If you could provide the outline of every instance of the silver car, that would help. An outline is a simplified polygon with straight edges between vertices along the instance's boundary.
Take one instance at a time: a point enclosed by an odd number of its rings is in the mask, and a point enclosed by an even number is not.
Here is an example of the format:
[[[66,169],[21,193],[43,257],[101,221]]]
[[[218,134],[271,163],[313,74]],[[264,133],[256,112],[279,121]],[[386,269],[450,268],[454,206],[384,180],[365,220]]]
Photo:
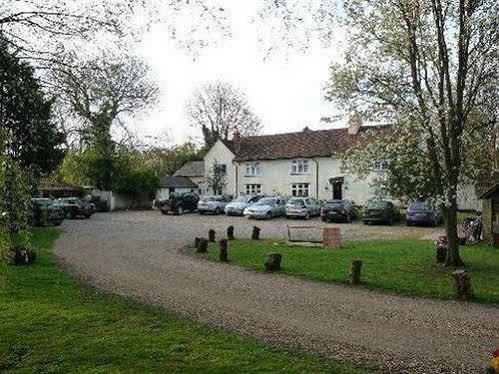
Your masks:
[[[197,207],[200,214],[211,213],[218,215],[223,213],[226,206],[230,201],[230,197],[223,195],[215,195],[211,196],[203,196],[198,203]]]
[[[249,218],[256,218],[273,219],[271,218],[284,215],[285,211],[285,199],[280,197],[267,197],[261,199],[253,205],[245,209],[243,214]]]
[[[264,196],[260,195],[243,195],[238,197],[228,204],[225,208],[225,213],[228,215],[243,215],[245,209],[250,206],[258,202]]]
[[[301,217],[307,220],[312,217],[320,215],[320,205],[312,198],[305,197],[301,198],[293,198],[289,200],[285,207],[285,214],[287,218]]]

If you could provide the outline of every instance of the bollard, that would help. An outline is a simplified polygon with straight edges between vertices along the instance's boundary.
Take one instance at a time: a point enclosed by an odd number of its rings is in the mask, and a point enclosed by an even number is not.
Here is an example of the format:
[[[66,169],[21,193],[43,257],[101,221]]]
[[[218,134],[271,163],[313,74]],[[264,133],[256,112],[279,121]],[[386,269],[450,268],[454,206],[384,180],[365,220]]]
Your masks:
[[[265,270],[270,271],[275,271],[280,270],[280,264],[282,259],[282,255],[278,253],[271,253],[267,255],[267,258],[264,264],[265,268]]]
[[[348,283],[351,285],[356,285],[360,283],[361,271],[362,261],[360,260],[353,260],[351,264],[350,270]]]
[[[463,300],[471,298],[473,295],[471,283],[471,279],[465,270],[457,270],[452,272],[455,282],[455,286],[456,294],[457,298]]]
[[[256,227],[255,225],[253,228],[252,236],[252,240],[259,240],[260,230],[260,228]]]
[[[210,228],[208,235],[209,233],[209,239],[207,239],[211,242],[215,242],[215,237],[216,233],[215,230],[211,229]]]
[[[234,226],[229,226],[227,229],[227,236],[228,240],[235,240],[234,233]]]
[[[441,236],[436,240],[435,244],[436,254],[436,260],[437,264],[444,264],[446,256],[448,245],[446,236]]]
[[[208,240],[204,238],[202,238],[199,240],[199,244],[197,250],[198,253],[205,253],[207,252],[208,244]]]
[[[220,247],[220,252],[219,257],[220,261],[225,262],[229,261],[228,260],[228,242],[226,239],[222,239],[219,243]]]
[[[199,247],[199,245],[201,238],[197,237],[196,236],[194,245],[195,249],[198,249]]]

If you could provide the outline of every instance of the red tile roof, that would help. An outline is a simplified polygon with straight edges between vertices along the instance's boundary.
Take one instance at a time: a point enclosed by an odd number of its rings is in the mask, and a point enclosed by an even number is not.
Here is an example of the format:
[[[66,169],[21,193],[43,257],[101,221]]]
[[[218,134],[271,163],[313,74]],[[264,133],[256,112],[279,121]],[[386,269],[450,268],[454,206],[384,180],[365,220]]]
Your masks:
[[[333,153],[345,151],[360,144],[364,139],[362,134],[369,130],[383,136],[388,135],[388,126],[373,126],[369,127],[362,127],[357,135],[348,134],[348,129],[344,128],[314,131],[310,130],[299,132],[272,135],[254,136],[241,138],[239,142],[229,141],[223,141],[227,146],[235,155],[235,161],[266,160],[323,157],[331,157]]]

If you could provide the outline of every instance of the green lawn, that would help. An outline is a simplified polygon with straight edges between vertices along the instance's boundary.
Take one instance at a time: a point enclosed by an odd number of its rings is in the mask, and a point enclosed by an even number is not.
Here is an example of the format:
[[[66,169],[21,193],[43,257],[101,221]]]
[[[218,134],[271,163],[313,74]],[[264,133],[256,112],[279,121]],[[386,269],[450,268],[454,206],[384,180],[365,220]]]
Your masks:
[[[272,252],[280,252],[283,256],[281,272],[327,282],[346,282],[350,263],[354,259],[363,260],[361,281],[364,287],[388,290],[407,295],[421,295],[447,299],[454,297],[453,280],[450,274],[454,269],[448,269],[436,264],[433,243],[429,241],[413,240],[406,240],[346,242],[340,250],[329,249],[292,247],[275,244],[271,241],[237,241],[229,242],[229,260],[233,263],[263,271],[266,254]],[[465,262],[471,275],[476,302],[499,304],[499,250],[490,246],[482,244],[461,247],[460,251],[462,258]],[[203,256],[214,260],[218,259],[218,244],[210,244],[208,253]]]
[[[219,373],[224,372],[270,372],[365,373],[365,370],[339,364],[313,356],[280,349],[268,346],[251,339],[223,332],[171,315],[160,309],[145,306],[84,287],[58,268],[49,252],[50,247],[59,234],[53,229],[34,230],[34,239],[39,252],[39,260],[37,264],[27,267],[9,267],[7,287],[0,294],[0,371],[25,373],[42,372],[165,372]]]

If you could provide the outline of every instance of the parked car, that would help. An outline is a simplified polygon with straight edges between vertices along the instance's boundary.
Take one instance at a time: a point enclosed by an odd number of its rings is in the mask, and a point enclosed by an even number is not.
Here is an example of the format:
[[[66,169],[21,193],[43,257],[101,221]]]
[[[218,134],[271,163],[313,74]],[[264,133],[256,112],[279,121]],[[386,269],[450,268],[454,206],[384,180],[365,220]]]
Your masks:
[[[172,211],[175,214],[182,214],[186,211],[190,211],[192,212],[196,210],[198,205],[199,200],[199,196],[192,192],[186,192],[184,193],[174,193],[170,194],[169,199],[165,200],[160,203],[160,211],[165,215]]]
[[[353,219],[357,218],[357,211],[354,202],[349,200],[331,200],[325,202],[321,210],[321,217],[322,221],[327,222],[342,222],[351,223]]]
[[[32,211],[30,217],[30,221],[32,226],[42,226],[45,224],[52,224],[56,226],[61,225],[64,220],[65,216],[65,211],[60,207],[54,204],[52,200],[48,198],[33,198],[32,201]]]
[[[320,206],[315,199],[306,197],[301,198],[291,198],[285,206],[285,212],[286,218],[294,218],[298,217],[303,218],[307,220],[320,214]]]
[[[70,219],[75,218],[80,216],[81,217],[90,218],[93,213],[95,209],[95,205],[94,205],[80,198],[76,197],[71,197],[67,198],[62,198],[55,200],[55,204],[63,209],[65,213],[66,218]]]
[[[407,217],[406,224],[409,226],[413,225],[436,226],[441,222],[441,217],[440,212],[434,209],[426,202],[421,200],[417,200],[410,203],[407,212]]]
[[[212,196],[203,196],[200,200],[197,205],[198,210],[200,214],[211,213],[218,215],[223,213],[227,204],[231,201],[230,197],[223,195],[214,195]]]
[[[392,202],[383,200],[379,200],[370,202],[365,209],[362,219],[364,224],[377,223],[392,225],[395,221],[396,222],[400,220],[400,214],[399,210]]]
[[[243,195],[238,197],[228,204],[226,205],[225,210],[226,215],[235,215],[242,216],[245,209],[250,206],[258,202],[264,195]]]
[[[271,219],[274,217],[283,216],[285,213],[285,204],[286,200],[281,197],[267,197],[259,200],[258,202],[244,210],[243,214],[249,218],[260,218]]]

